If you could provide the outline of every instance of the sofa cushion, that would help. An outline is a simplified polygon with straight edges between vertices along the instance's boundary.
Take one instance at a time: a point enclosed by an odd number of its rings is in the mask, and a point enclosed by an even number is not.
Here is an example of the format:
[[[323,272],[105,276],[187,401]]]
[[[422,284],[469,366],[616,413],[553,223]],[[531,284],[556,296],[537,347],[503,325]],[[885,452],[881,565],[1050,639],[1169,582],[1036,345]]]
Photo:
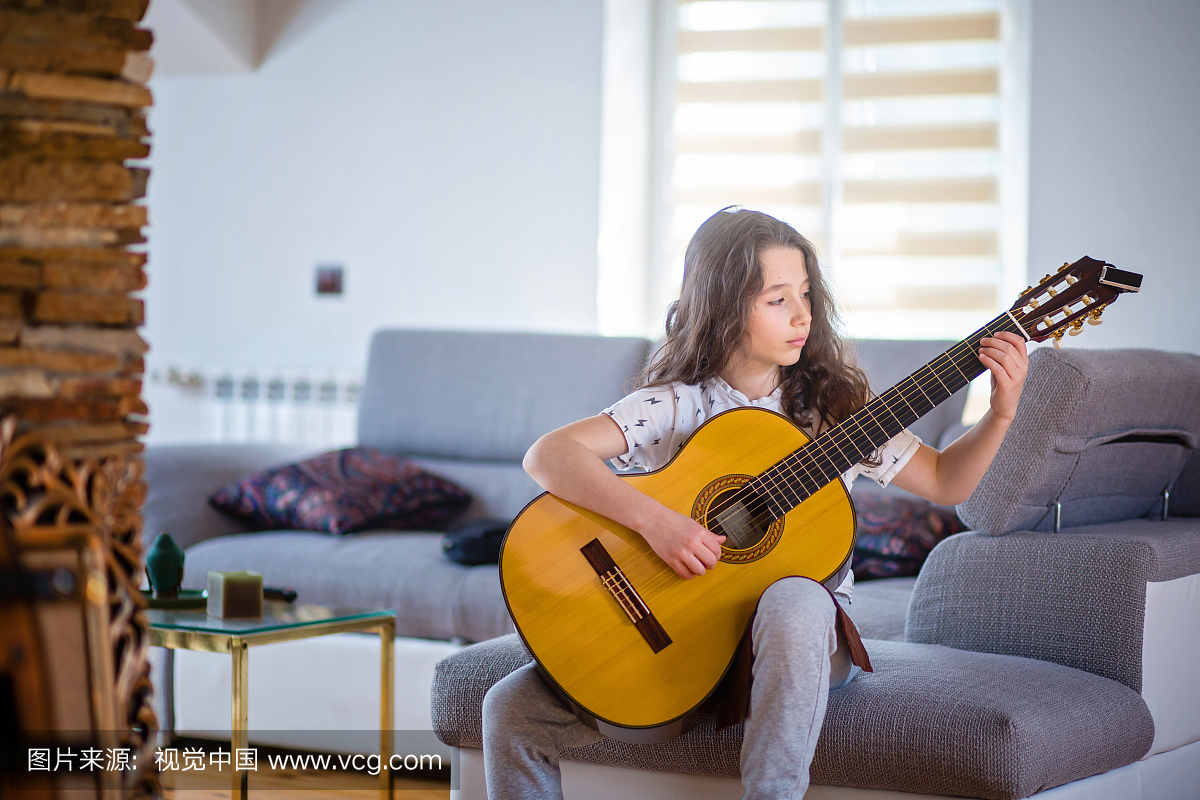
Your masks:
[[[1161,508],[1161,492],[1172,485],[1200,440],[1200,356],[1151,350],[1059,350],[1045,347],[1032,352],[1025,388],[1016,416],[999,451],[973,495],[958,507],[959,515],[973,530],[992,535],[1022,530],[1053,531],[1055,503],[1062,503],[1062,527],[1089,525],[1139,517]]]
[[[860,674],[845,688],[832,692],[811,770],[812,783],[976,798],[1017,798],[1134,762],[1148,750],[1154,732],[1147,708],[1136,692],[1114,681],[1059,665],[1015,657],[979,654],[937,646],[867,640],[875,672]],[[468,648],[438,663],[431,695],[434,729],[443,742],[454,746],[481,747],[481,710],[484,693],[507,673],[532,660],[515,634]],[[717,733],[711,717],[704,717],[698,727],[671,741],[650,745],[632,745],[608,739],[586,747],[562,751],[563,759],[655,770],[735,777],[739,775],[741,725]]]
[[[855,583],[853,590],[852,603],[843,606],[863,638],[903,641],[905,637],[905,625],[907,610],[916,579],[915,577],[897,577]]]
[[[441,530],[469,504],[470,496],[453,482],[426,471],[404,459],[359,446],[325,453],[304,460],[270,468],[243,476],[216,490],[209,498],[210,505],[247,520],[259,530],[296,529],[341,534],[369,527],[376,528]]]
[[[207,496],[217,488],[247,473],[312,455],[314,448],[298,445],[257,444],[175,445],[148,446],[143,455],[147,495],[141,511],[144,519],[143,538],[147,546],[160,532],[167,532],[184,548],[203,540],[252,530],[250,523],[219,511],[207,503]]]
[[[461,519],[465,521],[483,518],[492,518],[512,520],[529,502],[544,490],[524,471],[519,462],[495,462],[464,459],[413,457],[412,462],[429,471],[453,481],[471,495],[471,502]]]
[[[584,417],[594,415],[629,392],[646,356],[648,340],[634,338],[490,332],[383,330],[373,335],[368,358],[367,374],[359,406],[358,443],[387,451],[426,456],[520,462],[528,448],[544,433]]]
[[[468,567],[451,562],[442,555],[441,534],[374,531],[335,537],[316,533],[288,531],[225,536],[200,543],[186,550],[184,588],[204,588],[208,571],[251,570],[262,574],[265,585],[294,587],[298,603],[393,609],[397,612],[396,635],[431,639],[481,641],[514,630],[503,600],[496,565]]]
[[[965,528],[955,514],[919,498],[880,494],[859,494],[853,495],[857,527],[853,553],[853,567],[856,581],[886,578],[916,576],[933,546],[950,535],[961,531]]]

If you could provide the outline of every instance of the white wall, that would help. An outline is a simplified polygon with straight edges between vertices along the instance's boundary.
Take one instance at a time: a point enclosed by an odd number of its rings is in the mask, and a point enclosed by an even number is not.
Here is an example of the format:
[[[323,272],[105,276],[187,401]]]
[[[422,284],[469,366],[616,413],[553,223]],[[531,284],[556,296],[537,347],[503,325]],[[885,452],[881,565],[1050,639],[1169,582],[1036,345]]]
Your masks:
[[[296,13],[256,70],[235,74],[155,78],[150,188],[150,253],[146,337],[152,346],[147,366],[260,371],[307,369],[353,373],[363,368],[369,333],[382,326],[595,331],[602,0],[449,0],[434,3],[421,0],[312,0],[319,13]],[[346,266],[345,296],[319,299],[314,295],[314,266],[327,261]]]
[[[1200,353],[1200,245],[1200,47],[1200,2],[1189,0],[1033,0],[1032,7],[1029,270],[1031,281],[1086,254],[1146,276],[1140,294],[1122,297],[1105,315],[1101,327],[1086,327],[1083,335],[1063,341],[1071,347],[1150,347]]]
[[[384,325],[572,331],[596,331],[602,59],[604,0],[445,0],[275,0],[281,13],[257,19],[260,66],[240,73],[156,78],[150,192],[150,285],[146,293],[151,375],[170,366],[266,377],[306,369],[312,378],[361,375],[369,332]],[[1200,262],[1192,242],[1200,224],[1200,3],[1190,0],[1037,0],[1031,3],[1029,279],[1086,254],[1147,275],[1142,294],[1124,297],[1105,316],[1105,324],[1066,341],[1069,347],[1151,347],[1200,352]],[[150,442],[212,438],[222,422],[187,393],[151,380],[145,389],[155,417]],[[315,298],[313,269],[321,261],[346,265],[346,294],[340,299]]]

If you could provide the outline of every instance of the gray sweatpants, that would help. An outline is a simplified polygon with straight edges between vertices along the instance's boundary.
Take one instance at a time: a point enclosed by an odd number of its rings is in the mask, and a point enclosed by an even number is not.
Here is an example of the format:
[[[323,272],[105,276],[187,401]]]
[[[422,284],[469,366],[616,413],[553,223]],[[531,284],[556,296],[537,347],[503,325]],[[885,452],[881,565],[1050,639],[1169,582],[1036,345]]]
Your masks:
[[[825,588],[813,581],[796,577],[775,582],[761,596],[752,632],[754,658],[750,716],[745,720],[740,769],[747,800],[801,799],[808,788],[810,767],[827,704],[829,691],[847,683],[859,671],[851,666],[848,650],[835,632],[835,608]],[[485,772],[489,800],[541,800],[562,798],[558,753],[561,749],[588,745],[603,737],[581,721],[554,696],[531,663],[502,679],[487,693],[482,710]]]

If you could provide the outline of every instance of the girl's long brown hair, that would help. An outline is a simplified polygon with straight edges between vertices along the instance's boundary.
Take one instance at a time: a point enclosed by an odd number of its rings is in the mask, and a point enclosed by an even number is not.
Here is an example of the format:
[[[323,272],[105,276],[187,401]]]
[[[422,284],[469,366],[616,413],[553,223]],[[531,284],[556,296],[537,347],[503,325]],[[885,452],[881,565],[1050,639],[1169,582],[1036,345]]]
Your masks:
[[[781,368],[782,402],[784,413],[803,427],[819,432],[846,419],[870,400],[869,382],[836,332],[839,323],[835,304],[824,281],[813,245],[788,224],[760,212],[730,207],[717,212],[700,226],[687,246],[680,297],[668,309],[665,341],[643,373],[643,387],[673,383],[696,384],[716,378],[741,345],[753,303],[763,289],[763,275],[759,255],[765,250],[778,247],[796,248],[802,252],[809,280],[812,319],[809,334],[797,364]]]

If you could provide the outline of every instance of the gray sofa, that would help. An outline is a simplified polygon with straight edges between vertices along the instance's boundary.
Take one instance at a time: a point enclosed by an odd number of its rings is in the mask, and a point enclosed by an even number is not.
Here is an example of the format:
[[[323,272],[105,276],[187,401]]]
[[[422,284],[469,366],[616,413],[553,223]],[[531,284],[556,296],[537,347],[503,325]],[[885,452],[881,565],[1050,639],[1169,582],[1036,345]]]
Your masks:
[[[429,695],[436,663],[468,643],[488,640],[514,631],[502,599],[496,566],[463,567],[443,557],[439,533],[370,531],[339,537],[300,531],[260,532],[208,506],[206,499],[214,489],[251,471],[311,455],[302,448],[273,445],[150,446],[145,453],[148,496],[143,509],[146,541],[166,530],[187,549],[184,587],[203,588],[208,570],[250,569],[263,573],[266,584],[295,587],[301,602],[396,609],[396,728],[431,730]],[[526,449],[546,430],[597,412],[630,391],[651,343],[643,339],[503,333],[383,330],[373,336],[359,412],[358,442],[402,454],[467,488],[475,498],[465,517],[513,518],[540,490],[519,466]],[[289,744],[288,727],[369,729],[377,719],[377,644],[366,636],[345,635],[251,650],[250,726],[275,738],[263,743]],[[155,682],[163,726],[181,733],[228,730],[230,709],[216,698],[227,697],[229,659],[212,654],[156,650]],[[896,636],[913,578],[860,584],[853,610],[867,636]],[[860,359],[881,390],[946,349],[949,342],[860,342]],[[961,393],[920,421],[913,430],[931,444],[956,434],[966,394]],[[869,481],[859,481],[854,492],[885,491]]]
[[[1200,624],[1200,519],[1158,520],[1161,489],[1172,486],[1172,512],[1200,515],[1200,458],[1183,463],[1196,445],[1200,358],[1159,353],[1038,350],[1019,417],[985,483],[960,512],[978,531],[950,538],[935,550],[920,577],[858,583],[850,611],[866,638],[877,672],[859,677],[831,702],[814,770],[812,797],[882,799],[893,789],[934,796],[1019,797],[1055,786],[1053,797],[1185,797],[1200,780],[1200,705],[1191,675]],[[396,728],[431,729],[455,750],[455,792],[461,799],[482,797],[478,709],[488,686],[528,659],[505,613],[495,566],[466,568],[444,560],[437,533],[371,531],[339,537],[296,531],[255,532],[206,506],[209,492],[244,473],[305,455],[295,447],[227,445],[148,448],[145,537],[167,529],[188,548],[184,585],[200,587],[209,569],[256,569],[269,584],[294,586],[303,602],[396,608]],[[511,517],[539,491],[518,466],[526,447],[545,430],[597,411],[629,390],[649,346],[646,340],[524,334],[380,331],[372,342],[359,419],[359,443],[403,454],[465,486],[476,497],[466,515]],[[250,725],[264,743],[289,744],[287,729],[370,729],[377,720],[377,643],[369,637],[348,634],[251,650]],[[569,755],[563,771],[570,797],[737,797],[737,728],[716,735],[709,724],[665,745],[637,747],[608,742]],[[181,733],[228,728],[228,658],[213,654],[159,651],[157,683],[164,722]],[[888,386],[949,346],[943,342],[860,342],[858,356],[878,389]],[[963,396],[957,396],[913,427],[924,440],[942,445],[959,433]],[[1053,503],[1061,502],[1062,533],[1053,533]],[[853,492],[893,491],[859,480]]]
[[[1065,351],[1035,350],[1018,417],[982,484],[958,512],[975,531],[950,537],[936,547],[914,584],[859,585],[850,613],[861,623],[874,667],[831,697],[813,766],[809,798],[941,797],[1020,798],[1041,792],[1048,798],[1195,798],[1200,794],[1200,684],[1194,679],[1200,644],[1200,518],[1164,515],[1164,492],[1170,492],[1173,515],[1200,512],[1200,356],[1148,351]],[[741,797],[738,775],[739,727],[718,732],[709,718],[678,739],[655,745],[631,745],[609,740],[563,753],[563,782],[568,798]],[[483,798],[480,707],[487,688],[531,658],[514,634],[464,650],[440,663],[433,686],[434,723],[441,740],[458,748],[458,798]]]

